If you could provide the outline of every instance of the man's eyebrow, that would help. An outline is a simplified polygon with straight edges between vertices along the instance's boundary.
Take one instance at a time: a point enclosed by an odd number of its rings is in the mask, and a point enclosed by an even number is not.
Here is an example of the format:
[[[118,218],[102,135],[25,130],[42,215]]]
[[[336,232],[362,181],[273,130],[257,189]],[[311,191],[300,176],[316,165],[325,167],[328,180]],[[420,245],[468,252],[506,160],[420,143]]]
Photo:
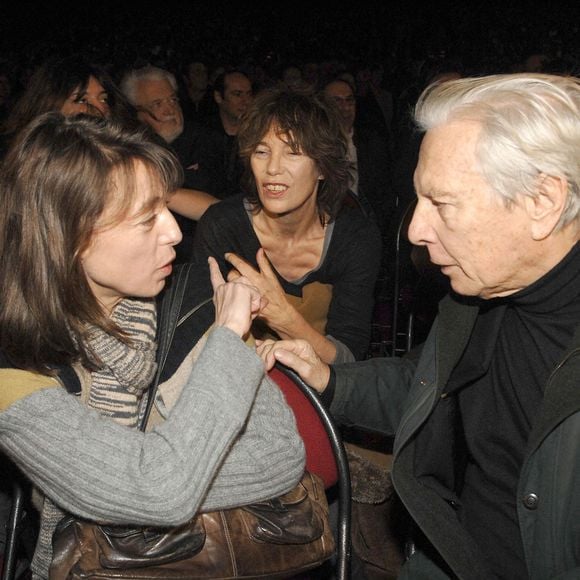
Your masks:
[[[451,197],[455,197],[455,193],[445,190],[431,189],[422,193],[417,192],[417,195],[419,195],[433,199],[438,199]]]

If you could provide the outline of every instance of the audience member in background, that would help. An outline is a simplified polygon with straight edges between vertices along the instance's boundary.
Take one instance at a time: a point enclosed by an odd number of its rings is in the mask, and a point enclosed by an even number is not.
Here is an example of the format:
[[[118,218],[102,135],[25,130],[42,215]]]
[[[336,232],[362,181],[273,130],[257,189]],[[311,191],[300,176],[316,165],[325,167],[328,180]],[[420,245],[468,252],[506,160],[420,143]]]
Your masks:
[[[13,107],[11,113],[4,126],[5,133],[15,135],[36,116],[50,111],[58,111],[68,116],[81,113],[114,119],[125,124],[132,123],[136,126],[135,112],[103,68],[90,63],[82,56],[72,56],[62,58],[56,57],[45,60],[32,74],[22,94]]]
[[[139,119],[150,127],[160,137],[164,140],[180,161],[184,175],[183,189],[179,190],[184,199],[173,199],[171,209],[177,213],[176,217],[183,234],[183,240],[178,248],[178,262],[189,260],[195,228],[195,220],[199,219],[209,205],[217,201],[216,195],[219,184],[219,156],[217,143],[212,147],[213,140],[206,138],[207,130],[193,121],[185,123],[177,92],[178,87],[174,75],[168,71],[157,67],[147,66],[129,71],[123,77],[120,86],[123,93],[136,109]]]
[[[233,267],[233,275],[241,274],[259,289],[266,302],[253,328],[254,336],[307,337],[321,358],[328,362],[349,361],[364,358],[368,351],[374,287],[381,257],[381,238],[377,227],[363,215],[359,207],[344,207],[351,176],[346,139],[336,108],[314,94],[273,88],[259,94],[243,120],[238,136],[245,172],[245,192],[211,207],[198,224],[194,249],[196,258],[204,262],[210,255],[217,259],[224,275]]]
[[[328,83],[324,88],[324,96],[335,104],[340,113],[344,129],[348,138],[348,157],[352,165],[353,182],[351,186],[352,191],[359,196],[363,207],[370,205],[372,209],[372,213],[381,228],[388,222],[394,212],[396,201],[392,188],[392,162],[388,142],[381,132],[368,124],[364,125],[356,123],[357,109],[357,103],[353,88],[346,80],[337,79]]]
[[[383,66],[377,63],[364,65],[357,69],[355,79],[357,106],[357,123],[372,126],[377,130],[383,132],[392,154],[393,142],[393,133],[392,129],[394,113],[394,103],[392,93],[383,87],[383,81],[384,71]]]
[[[287,65],[283,70],[280,79],[280,83],[284,86],[289,89],[297,89],[302,90],[306,88],[306,85],[302,77],[302,73],[299,67],[294,65]]]
[[[136,126],[138,122],[134,110],[121,93],[104,69],[89,63],[81,55],[61,58],[57,57],[46,59],[31,75],[24,90],[12,107],[8,116],[2,126],[3,151],[5,151],[18,132],[38,115],[52,111],[57,111],[69,116],[81,113],[114,119],[126,125]]]
[[[214,110],[216,106],[213,99],[212,89],[209,83],[209,75],[207,66],[204,61],[193,59],[188,59],[182,67],[182,78],[185,89],[185,95],[181,102],[184,115],[186,121],[193,120],[203,123],[206,119]]]
[[[315,61],[308,61],[303,64],[301,68],[302,74],[302,78],[305,84],[306,88],[314,91],[318,90],[321,80],[321,75],[320,64]]]
[[[242,72],[234,70],[222,73],[215,80],[213,86],[213,96],[218,109],[206,121],[206,125],[213,130],[213,134],[207,138],[213,143],[217,139],[220,145],[221,153],[221,185],[215,195],[222,199],[226,198],[239,192],[242,167],[238,153],[238,142],[237,137],[242,117],[247,111],[253,100],[253,88],[250,79]]]

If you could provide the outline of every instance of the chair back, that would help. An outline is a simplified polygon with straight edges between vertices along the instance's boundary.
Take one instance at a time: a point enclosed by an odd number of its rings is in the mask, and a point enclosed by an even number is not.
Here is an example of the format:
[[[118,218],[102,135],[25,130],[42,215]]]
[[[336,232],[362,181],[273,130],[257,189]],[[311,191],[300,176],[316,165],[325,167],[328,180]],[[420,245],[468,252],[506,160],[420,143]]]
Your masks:
[[[0,580],[15,580],[18,567],[22,568],[22,558],[23,548],[22,533],[28,520],[26,516],[27,510],[26,506],[29,489],[29,484],[24,481],[20,473],[9,459],[0,453],[0,463],[4,481],[8,483],[4,490],[6,499],[10,498],[10,508],[7,520],[0,525],[4,525],[6,530],[5,545],[0,575]]]
[[[321,476],[325,483],[337,481],[338,499],[338,527],[336,570],[335,580],[348,580],[351,548],[351,493],[350,474],[347,457],[338,426],[328,411],[320,401],[315,391],[305,383],[296,372],[277,362],[269,376],[279,385],[295,415],[299,432],[304,440],[307,458],[306,463],[309,470]],[[334,466],[328,460],[327,453],[331,449]],[[320,426],[324,428],[324,433],[320,431]]]

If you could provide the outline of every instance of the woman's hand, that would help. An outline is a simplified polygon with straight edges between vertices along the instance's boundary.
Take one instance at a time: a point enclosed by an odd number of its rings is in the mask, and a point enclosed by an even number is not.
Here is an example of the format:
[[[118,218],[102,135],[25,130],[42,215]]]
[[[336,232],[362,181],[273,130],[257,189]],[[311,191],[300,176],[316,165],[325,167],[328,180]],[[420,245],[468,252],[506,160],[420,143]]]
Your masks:
[[[263,361],[267,372],[271,369],[277,361],[294,370],[312,387],[319,392],[323,392],[328,384],[330,376],[330,367],[320,359],[310,344],[304,340],[292,340],[274,341],[269,339],[264,341],[256,340],[256,351]]]
[[[266,302],[262,297],[259,290],[245,277],[241,276],[232,281],[225,282],[216,260],[212,257],[208,257],[210,277],[214,293],[213,299],[216,312],[215,322],[217,326],[224,326],[232,330],[242,338],[246,337],[253,320],[265,306]]]
[[[260,291],[261,295],[267,300],[267,305],[259,314],[272,329],[279,331],[283,331],[290,327],[292,319],[296,311],[286,298],[285,293],[263,249],[259,248],[256,256],[259,270],[254,268],[242,258],[234,253],[225,253],[225,259],[235,268],[228,275],[228,280],[233,280],[240,276],[245,278]]]

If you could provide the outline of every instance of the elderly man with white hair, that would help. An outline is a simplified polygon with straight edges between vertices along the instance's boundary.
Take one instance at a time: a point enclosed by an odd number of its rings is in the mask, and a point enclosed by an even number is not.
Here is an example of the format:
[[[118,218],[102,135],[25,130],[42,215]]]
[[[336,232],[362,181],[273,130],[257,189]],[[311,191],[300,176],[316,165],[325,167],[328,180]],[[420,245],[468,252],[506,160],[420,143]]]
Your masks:
[[[185,124],[178,96],[178,86],[174,74],[164,69],[148,65],[141,68],[130,70],[123,77],[120,84],[121,90],[137,111],[138,118],[150,127],[175,154],[179,160],[184,174],[184,187],[175,194],[171,201],[171,209],[177,213],[176,218],[185,237],[178,248],[178,261],[189,261],[192,252],[195,223],[210,205],[219,201],[216,197],[221,179],[218,175],[221,160],[218,144],[211,148],[212,141],[206,138],[206,129],[194,123]]]
[[[317,389],[338,420],[395,434],[392,483],[414,523],[408,544],[410,556],[401,568],[400,579],[580,579],[580,202],[580,79],[554,75],[516,74],[454,80],[429,86],[416,104],[415,119],[424,136],[415,173],[417,205],[408,233],[413,244],[426,246],[432,260],[450,280],[452,292],[440,302],[439,314],[415,364],[411,358],[376,359],[333,367],[323,364],[304,341],[266,342],[258,347],[268,365],[277,360],[294,368]]]

